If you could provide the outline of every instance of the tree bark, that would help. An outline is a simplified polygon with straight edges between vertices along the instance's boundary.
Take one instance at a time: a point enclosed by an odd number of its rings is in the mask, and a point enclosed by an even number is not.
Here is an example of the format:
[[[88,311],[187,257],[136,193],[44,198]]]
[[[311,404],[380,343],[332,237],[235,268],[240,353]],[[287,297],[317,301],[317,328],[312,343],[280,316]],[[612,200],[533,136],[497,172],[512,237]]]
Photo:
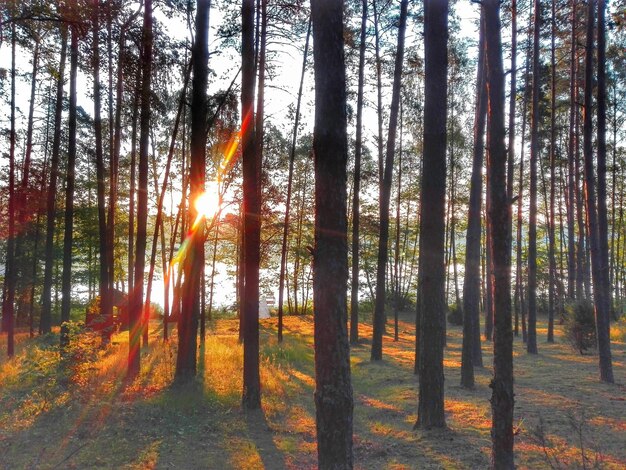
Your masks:
[[[127,377],[129,381],[136,378],[140,371],[140,345],[142,332],[141,323],[144,287],[144,275],[147,232],[148,200],[148,161],[151,107],[150,102],[153,36],[152,0],[145,0],[144,9],[141,62],[142,75],[141,86],[141,103],[137,201],[137,218],[136,247],[134,273],[134,290],[131,294],[129,310],[129,355]]]
[[[448,1],[426,0],[424,8],[425,89],[423,170],[421,195],[420,278],[421,293],[419,297],[421,318],[419,376],[419,402],[416,428],[445,427],[443,357],[445,310],[444,288],[445,283],[444,249],[445,227],[445,209],[447,117],[447,95]]]
[[[59,168],[62,110],[63,86],[67,44],[67,32],[66,25],[61,25],[61,54],[57,84],[54,125],[54,133],[52,151],[50,163],[50,177],[47,195],[46,210],[47,214],[45,256],[44,279],[42,297],[42,309],[40,319],[40,331],[44,334],[51,332],[52,289],[54,257],[54,240],[56,205],[57,183]]]
[[[14,21],[11,26],[11,67],[10,140],[9,169],[8,237],[7,244],[5,277],[6,281],[5,283],[6,289],[4,293],[2,309],[3,319],[6,319],[7,343],[7,355],[11,358],[14,354],[14,304],[16,280],[15,251],[15,202],[16,197],[15,184],[15,142],[16,138],[15,121],[16,77],[16,27]]]
[[[488,219],[488,229],[491,233],[492,255],[494,322],[494,376],[490,385],[492,389],[491,405],[492,409],[492,424],[491,431],[492,443],[491,466],[495,469],[514,469],[514,459],[513,413],[514,407],[513,378],[513,338],[511,316],[510,277],[510,202],[507,198],[506,187],[506,169],[507,151],[504,144],[505,134],[505,89],[502,56],[500,12],[500,0],[484,0],[487,60],[488,106],[488,135],[487,170],[489,174],[490,213]]]
[[[533,49],[532,103],[531,128],[530,167],[530,195],[528,265],[528,327],[527,352],[531,354],[537,354],[536,324],[537,308],[536,292],[537,286],[537,169],[539,154],[539,94],[540,72],[539,50],[540,36],[540,0],[534,0],[534,17],[533,26],[534,30]]]
[[[315,92],[315,123],[313,144],[315,163],[315,237],[313,282],[314,290],[315,393],[318,466],[322,469],[351,469],[353,465],[352,439],[353,421],[353,404],[347,326],[347,287],[348,271],[347,248],[347,205],[346,196],[348,144],[347,140],[346,91],[345,65],[343,49],[343,4],[332,0],[313,0],[311,6],[314,46]]]
[[[75,170],[76,160],[77,95],[78,43],[78,26],[71,26],[70,58],[70,82],[68,135],[68,156],[66,174],[66,197],[65,201],[63,261],[61,317],[61,328],[60,343],[62,350],[69,345],[69,329],[67,323],[70,319],[72,274],[72,260],[74,213]]]
[[[292,192],[294,167],[298,125],[299,125],[301,101],[309,46],[309,42],[311,27],[311,21],[309,20],[303,56],[303,61],[294,122],[292,141],[290,152],[287,192],[285,208],[285,215],[282,238],[281,251],[281,259],[279,279],[278,320],[278,341],[282,343],[283,337],[283,309],[286,269],[288,238]]]
[[[587,237],[591,254],[592,274],[594,293],[593,297],[599,358],[600,380],[609,383],[614,383],[608,324],[609,320],[608,304],[605,293],[603,274],[603,264],[600,244],[598,208],[595,191],[595,180],[593,170],[593,144],[592,99],[593,77],[593,48],[594,20],[596,1],[590,0],[588,4],[587,17],[587,34],[585,52],[585,80],[584,103],[583,138],[584,152],[584,172],[585,180],[584,189],[587,218]]]
[[[398,44],[396,54],[388,136],[383,177],[381,186],[379,208],[380,223],[379,228],[376,290],[376,299],[373,320],[373,332],[371,356],[372,361],[382,360],[383,346],[383,335],[385,327],[386,280],[386,270],[388,258],[389,224],[389,211],[394,159],[398,117],[399,113],[402,71],[404,52],[404,40],[408,7],[408,0],[402,0],[398,33]]]
[[[189,177],[190,190],[188,216],[189,227],[188,242],[189,250],[182,261],[184,273],[181,298],[182,302],[180,314],[178,318],[178,333],[179,341],[175,375],[175,380],[180,383],[189,382],[195,377],[197,368],[197,335],[200,312],[200,281],[203,276],[205,231],[204,218],[198,212],[195,202],[204,191],[207,133],[207,118],[208,104],[206,95],[208,83],[208,33],[210,0],[199,0],[197,4],[194,41],[191,60],[193,69],[191,108],[190,170]]]
[[[354,345],[358,344],[359,338],[358,326],[359,320],[359,279],[360,243],[359,239],[360,229],[360,199],[362,143],[363,98],[365,78],[364,78],[368,7],[368,0],[362,0],[362,12],[359,51],[359,58],[356,125],[353,193],[352,208],[352,255],[350,321],[350,343]]]
[[[242,5],[242,129],[244,133],[242,140],[243,174],[243,200],[244,204],[243,237],[244,272],[243,319],[243,335],[244,352],[242,405],[246,409],[258,409],[261,403],[259,365],[259,324],[258,319],[259,297],[259,278],[261,210],[260,159],[255,142],[254,113],[255,68],[254,51],[254,14],[255,8],[253,0],[243,0]]]
[[[482,182],[482,171],[484,148],[484,136],[487,106],[487,93],[485,71],[484,22],[484,12],[481,12],[481,21],[478,53],[476,101],[475,105],[474,126],[473,158],[468,215],[468,225],[466,239],[465,275],[463,285],[463,333],[461,371],[461,386],[470,389],[474,387],[474,365],[475,353],[474,344],[478,341],[480,351],[479,309],[480,305],[480,262],[481,228]],[[480,354],[480,364],[482,367],[482,354]]]

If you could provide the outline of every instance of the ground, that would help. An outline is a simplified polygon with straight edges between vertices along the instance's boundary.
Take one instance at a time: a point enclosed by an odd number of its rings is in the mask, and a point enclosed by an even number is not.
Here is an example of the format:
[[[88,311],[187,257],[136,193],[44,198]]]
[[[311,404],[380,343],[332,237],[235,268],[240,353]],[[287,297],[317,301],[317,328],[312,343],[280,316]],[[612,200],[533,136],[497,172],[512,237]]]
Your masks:
[[[53,347],[59,336],[29,339],[26,334],[18,335],[17,356],[12,360],[0,358],[0,469],[43,468],[107,468],[310,469],[316,466],[312,317],[286,317],[284,346],[276,343],[276,319],[261,321],[263,411],[245,414],[240,409],[242,353],[235,320],[221,320],[211,325],[205,345],[200,348],[199,381],[187,386],[172,386],[175,357],[174,343],[162,343],[157,322],[152,324],[151,346],[142,355],[142,376],[131,386],[123,384],[127,346],[127,332],[114,337],[111,346],[95,354],[88,339],[80,340],[61,363]],[[408,313],[400,324],[400,341],[385,337],[383,362],[369,362],[371,325],[361,324],[360,334],[364,341],[352,349],[352,372],[354,392],[354,444],[355,468],[363,469],[487,468],[490,450],[490,416],[491,343],[483,343],[485,368],[477,369],[475,391],[460,388],[461,329],[449,326],[445,360],[447,429],[414,432],[417,406],[417,378],[413,375],[414,337],[411,317]],[[521,338],[515,338],[516,463],[519,468],[626,468],[626,344],[615,341],[612,345],[616,386],[598,382],[597,355],[580,355],[562,340],[558,327],[556,344],[546,344],[545,324],[539,322],[539,356],[526,355]],[[6,339],[3,335],[0,345],[4,350]]]

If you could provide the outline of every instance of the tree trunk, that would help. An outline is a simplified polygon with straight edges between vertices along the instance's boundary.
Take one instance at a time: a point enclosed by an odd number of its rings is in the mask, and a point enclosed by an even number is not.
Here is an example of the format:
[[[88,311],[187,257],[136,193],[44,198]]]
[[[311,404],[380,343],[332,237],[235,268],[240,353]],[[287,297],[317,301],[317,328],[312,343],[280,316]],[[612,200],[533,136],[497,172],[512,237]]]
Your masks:
[[[254,59],[254,0],[242,0],[242,121],[243,193],[244,211],[243,230],[244,266],[243,329],[244,359],[242,404],[245,409],[256,409],[260,407],[259,341],[259,324],[258,319],[259,297],[260,226],[261,195],[260,178],[260,159],[255,142],[254,113],[255,68]]]
[[[551,5],[551,79],[550,120],[550,190],[549,199],[548,232],[549,244],[548,248],[549,268],[549,283],[548,287],[549,293],[547,342],[554,343],[554,317],[556,298],[556,266],[555,243],[555,203],[556,181],[556,73],[555,47],[556,25],[556,0],[552,0]]]
[[[294,122],[292,141],[290,152],[289,168],[285,212],[281,249],[281,259],[279,279],[278,320],[278,341],[282,343],[283,337],[283,309],[286,269],[287,251],[292,192],[293,180],[293,176],[298,127],[299,123],[301,102],[309,45],[309,41],[311,26],[311,21],[309,20],[303,56],[303,61]]]
[[[150,120],[151,109],[150,105],[153,34],[152,27],[152,0],[145,0],[142,39],[141,67],[142,71],[139,152],[138,183],[137,193],[137,224],[134,275],[134,290],[129,301],[129,355],[127,377],[131,381],[138,376],[140,369],[141,318],[143,302],[145,257],[147,233],[148,199],[148,163]]]
[[[54,125],[54,133],[52,151],[50,163],[50,176],[48,189],[46,210],[47,214],[44,277],[42,297],[42,309],[40,319],[40,331],[44,334],[51,332],[52,290],[54,259],[54,242],[57,184],[59,168],[63,90],[64,73],[66,60],[67,32],[65,25],[61,25],[61,54],[57,84]]]
[[[155,189],[158,195],[157,212],[149,266],[149,272],[144,305],[143,310],[143,345],[145,348],[148,344],[148,330],[150,310],[151,291],[156,260],[156,255],[159,236],[159,232],[163,227],[163,204],[169,178],[172,159],[174,154],[176,141],[181,117],[184,109],[184,105],[187,94],[187,89],[191,68],[191,63],[186,69],[183,88],[175,120],[166,163],[161,191],[158,191],[158,184],[156,180],[156,163],[154,168],[155,182]],[[164,266],[164,275],[168,267]]]
[[[15,184],[15,143],[16,137],[15,122],[16,66],[16,26],[14,21],[11,26],[11,70],[10,137],[9,170],[8,236],[7,243],[5,278],[6,291],[4,292],[2,309],[3,319],[6,319],[7,343],[7,355],[11,358],[14,354],[14,303],[16,280],[15,251],[15,202],[16,197]]]
[[[597,52],[598,61],[597,84],[597,163],[598,185],[597,193],[598,199],[598,247],[600,255],[600,264],[601,286],[604,301],[606,336],[610,336],[611,291],[609,275],[608,215],[607,202],[606,173],[606,155],[607,151],[606,140],[606,113],[607,101],[606,78],[606,24],[605,20],[606,10],[606,0],[597,0],[598,8],[598,20],[597,35],[598,39]]]
[[[461,374],[461,386],[470,389],[474,387],[474,365],[475,353],[474,345],[478,341],[480,353],[480,329],[479,325],[480,311],[480,262],[481,228],[482,182],[482,171],[484,148],[484,136],[487,106],[487,93],[485,71],[484,22],[484,11],[481,15],[478,55],[476,100],[475,104],[473,158],[468,215],[468,225],[466,239],[465,275],[463,285],[463,332]],[[482,354],[480,354],[480,366],[482,366]]]
[[[188,216],[189,228],[187,237],[188,251],[182,260],[184,273],[181,297],[182,303],[178,321],[178,334],[179,340],[175,376],[175,380],[180,383],[189,382],[195,377],[197,366],[197,335],[200,310],[200,283],[203,271],[205,230],[204,219],[195,206],[195,202],[204,191],[207,133],[207,118],[208,104],[206,95],[208,83],[208,35],[210,0],[200,0],[197,5],[194,41],[191,60],[193,69],[191,108],[191,132],[190,147],[191,153],[189,179],[190,188]]]
[[[537,169],[539,154],[539,94],[540,72],[539,50],[540,34],[540,0],[534,0],[534,17],[533,26],[534,30],[533,51],[532,102],[530,164],[530,195],[529,230],[528,263],[528,332],[527,351],[531,354],[537,354],[536,324],[537,308],[536,292],[537,288],[537,231],[536,227],[537,221]]]
[[[348,149],[347,141],[346,90],[345,66],[343,48],[343,4],[332,0],[313,0],[311,5],[314,45],[315,91],[315,122],[313,146],[315,159],[315,238],[313,283],[314,289],[315,394],[318,465],[321,469],[351,469],[353,465],[352,437],[353,425],[353,404],[347,326],[347,281],[348,277],[347,236],[346,170]]]
[[[492,389],[491,405],[492,409],[492,424],[491,431],[492,443],[491,466],[495,469],[514,469],[514,460],[513,412],[514,408],[513,377],[513,338],[511,320],[510,275],[510,202],[507,198],[506,187],[506,169],[507,151],[504,144],[505,134],[504,114],[505,102],[505,89],[500,32],[501,28],[499,9],[500,5],[499,0],[484,0],[486,48],[487,52],[488,114],[488,153],[487,170],[489,174],[490,213],[488,217],[488,229],[491,233],[492,257],[494,320],[494,376],[490,385]]]
[[[572,10],[571,22],[570,53],[570,99],[569,122],[568,158],[567,213],[568,267],[568,296],[570,300],[576,299],[576,256],[575,233],[575,215],[576,213],[575,196],[577,192],[575,186],[575,165],[576,149],[578,145],[576,131],[575,133],[577,108],[577,76],[578,64],[576,52],[577,0],[571,0]]]
[[[354,174],[352,209],[352,256],[350,322],[350,343],[354,345],[358,344],[359,338],[358,328],[359,318],[359,276],[360,244],[359,240],[360,226],[360,198],[361,176],[362,138],[363,101],[364,85],[365,81],[364,77],[366,42],[368,10],[368,0],[362,0],[362,10],[359,55],[356,126]]]
[[[72,273],[72,260],[74,213],[75,169],[76,161],[77,94],[78,48],[78,27],[74,26],[71,29],[70,60],[70,82],[68,136],[68,153],[66,187],[65,212],[64,221],[65,221],[64,234],[62,288],[61,327],[60,345],[62,350],[69,345],[69,328],[66,322],[70,321]]]
[[[386,284],[385,282],[388,253],[389,227],[389,211],[395,149],[397,126],[399,112],[402,71],[404,52],[404,41],[408,4],[408,0],[402,0],[398,33],[398,44],[396,53],[388,138],[380,195],[379,210],[380,223],[379,228],[377,270],[376,299],[373,320],[373,332],[371,356],[371,360],[382,360],[383,344],[383,334],[385,326]]]
[[[609,320],[608,304],[605,293],[603,274],[603,263],[599,239],[600,227],[595,191],[595,180],[593,170],[593,133],[592,112],[593,65],[593,47],[594,19],[596,0],[590,0],[588,4],[587,19],[587,34],[585,52],[585,79],[583,132],[584,148],[584,169],[585,183],[584,188],[587,217],[587,237],[591,254],[592,272],[594,295],[594,305],[599,358],[600,378],[603,382],[614,383],[608,324]],[[598,131],[602,129],[599,121]],[[604,27],[599,25],[600,30]]]
[[[421,195],[421,224],[420,249],[421,293],[419,297],[421,318],[419,376],[419,402],[416,428],[445,427],[443,357],[445,310],[444,290],[445,286],[445,268],[444,263],[446,160],[447,79],[448,15],[448,1],[428,0],[425,2],[424,19],[425,85],[423,173]]]

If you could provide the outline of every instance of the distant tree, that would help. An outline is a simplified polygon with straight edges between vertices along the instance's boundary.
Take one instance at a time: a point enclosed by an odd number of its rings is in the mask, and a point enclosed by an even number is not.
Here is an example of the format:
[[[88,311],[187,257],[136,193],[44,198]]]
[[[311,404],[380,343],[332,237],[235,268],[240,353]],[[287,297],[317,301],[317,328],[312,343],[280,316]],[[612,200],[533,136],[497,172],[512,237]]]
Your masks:
[[[385,309],[387,293],[386,284],[386,275],[388,256],[389,226],[389,211],[394,159],[396,148],[396,137],[400,103],[400,94],[402,82],[402,71],[404,52],[404,40],[408,8],[408,0],[402,0],[398,32],[398,42],[395,61],[393,86],[387,146],[382,178],[380,188],[379,215],[380,219],[378,245],[376,296],[373,323],[373,332],[371,356],[371,360],[382,360],[383,345],[382,340],[385,322]]]
[[[540,48],[540,18],[541,8],[539,0],[534,0],[533,40],[532,97],[530,164],[530,191],[528,265],[528,328],[527,351],[531,354],[537,354],[536,322],[537,312],[537,168],[539,156],[539,108],[540,64],[539,56]]]
[[[7,355],[11,358],[14,354],[14,306],[16,279],[15,252],[15,207],[16,203],[15,178],[16,172],[15,155],[16,133],[15,125],[16,91],[16,30],[15,21],[11,25],[11,72],[10,125],[9,180],[8,225],[8,234],[6,258],[5,279],[2,307],[3,325],[6,325],[7,337]]]
[[[315,370],[316,386],[315,393],[318,466],[323,469],[351,469],[353,465],[352,439],[353,419],[353,405],[347,325],[347,285],[348,273],[347,250],[347,211],[346,196],[347,133],[345,65],[343,47],[343,3],[332,0],[313,0],[311,4],[314,46],[315,90],[315,122],[313,147],[315,160],[315,238],[313,279],[314,293],[314,310]]]
[[[424,7],[425,92],[424,115],[423,170],[421,196],[420,271],[420,281],[418,297],[420,303],[421,329],[416,333],[420,335],[419,388],[419,403],[416,427],[428,428],[445,426],[443,361],[445,309],[445,267],[444,263],[446,172],[448,36],[448,0],[426,0]]]
[[[480,305],[480,261],[481,227],[482,185],[482,172],[484,149],[484,136],[487,107],[487,94],[485,70],[484,25],[484,11],[481,9],[481,21],[479,37],[479,53],[477,66],[476,95],[474,122],[473,160],[468,213],[468,223],[466,243],[465,276],[463,286],[463,331],[461,377],[461,385],[466,388],[474,388],[474,365],[482,365],[482,354],[480,364],[474,362],[475,356],[474,346],[477,341],[480,346],[480,329],[479,325]]]
[[[47,195],[46,214],[47,212],[46,232],[44,277],[42,297],[42,307],[39,330],[43,334],[51,332],[52,318],[52,291],[54,260],[54,239],[56,220],[55,216],[56,210],[57,178],[58,180],[61,137],[62,104],[67,42],[67,26],[61,23],[61,54],[56,89],[56,96],[54,118],[54,129],[52,151],[50,162],[50,175]]]
[[[140,93],[141,99],[138,178],[136,246],[134,272],[134,289],[129,300],[129,359],[127,376],[129,380],[136,378],[140,371],[140,346],[142,329],[141,323],[144,287],[144,275],[147,229],[148,205],[148,160],[151,110],[150,102],[152,59],[153,35],[152,0],[145,0],[141,47],[142,47],[141,60],[142,77]]]
[[[77,25],[71,25],[70,30],[71,35],[70,50],[70,86],[68,132],[68,152],[66,174],[65,208],[64,225],[63,262],[62,287],[61,320],[61,335],[60,340],[61,348],[67,347],[69,343],[69,329],[67,323],[70,319],[72,276],[72,257],[74,229],[74,201],[77,134],[76,130],[77,124],[77,112],[76,105],[77,95],[78,43],[79,29]]]

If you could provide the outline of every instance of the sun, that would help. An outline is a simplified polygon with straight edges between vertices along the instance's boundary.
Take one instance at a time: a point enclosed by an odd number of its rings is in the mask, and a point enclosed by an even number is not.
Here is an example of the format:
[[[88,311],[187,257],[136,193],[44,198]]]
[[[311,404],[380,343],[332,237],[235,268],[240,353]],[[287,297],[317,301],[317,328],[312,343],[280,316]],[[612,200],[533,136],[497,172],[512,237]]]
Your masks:
[[[220,207],[220,197],[217,183],[213,182],[207,184],[207,186],[204,192],[198,196],[195,202],[195,207],[199,215],[206,217],[208,219],[213,217],[218,211]]]

